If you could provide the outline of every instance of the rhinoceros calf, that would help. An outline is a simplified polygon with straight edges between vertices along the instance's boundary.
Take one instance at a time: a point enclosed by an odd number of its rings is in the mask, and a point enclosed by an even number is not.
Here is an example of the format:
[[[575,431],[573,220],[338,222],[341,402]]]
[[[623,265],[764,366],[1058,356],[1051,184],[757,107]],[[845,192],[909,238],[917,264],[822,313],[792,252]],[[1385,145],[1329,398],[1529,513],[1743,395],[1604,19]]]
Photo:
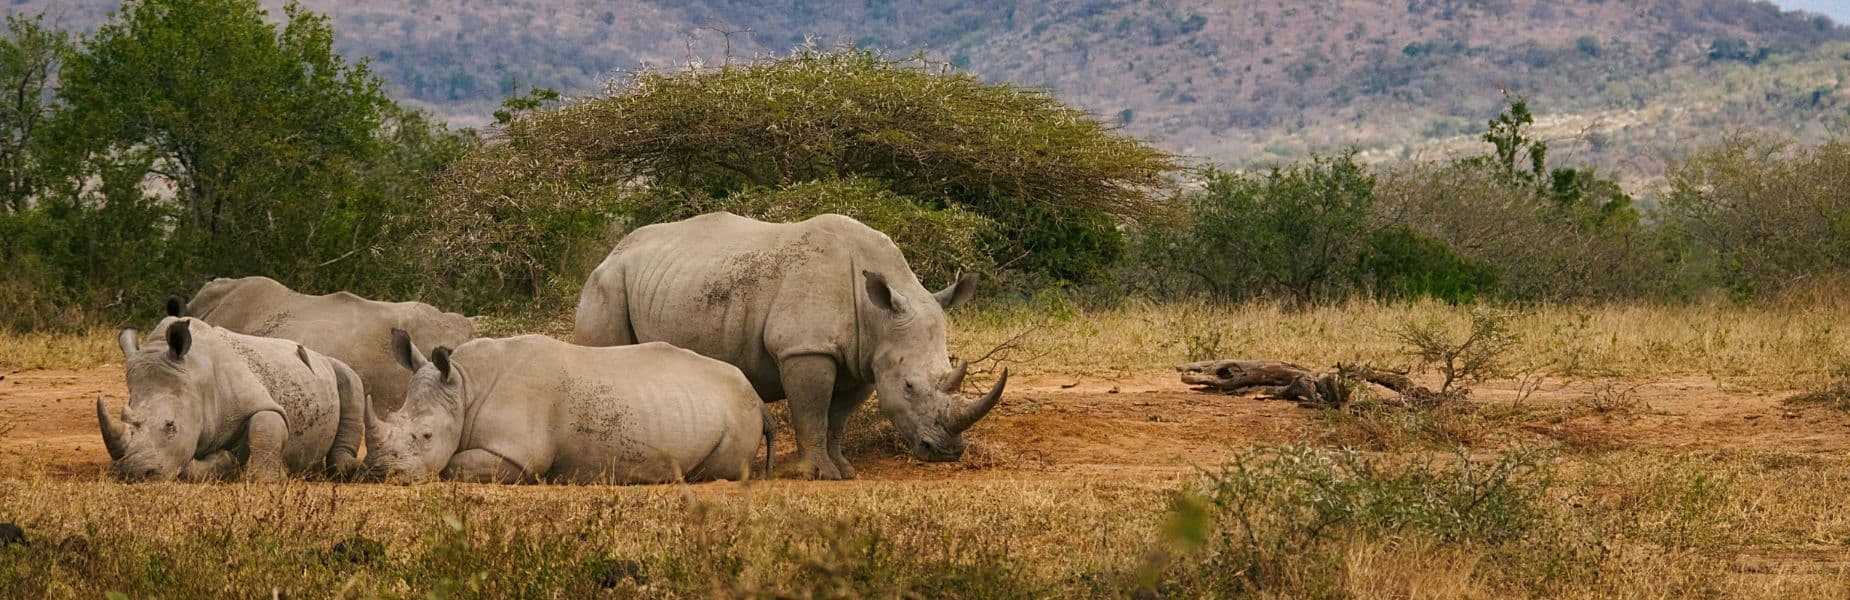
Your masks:
[[[762,437],[769,438],[760,400],[737,368],[664,343],[601,349],[584,347],[536,335],[470,341],[455,349],[436,347],[427,362],[404,332],[394,332],[392,344],[396,360],[414,374],[401,409],[383,415],[367,410],[368,467],[380,479],[413,483],[429,480],[435,474],[456,481],[523,483],[546,481],[585,483],[641,483],[746,478]]]
[[[880,407],[920,460],[956,461],[965,449],[961,434],[994,407],[1006,383],[1007,372],[982,399],[964,405],[954,400],[968,365],[952,365],[948,359],[945,309],[965,302],[974,293],[974,276],[966,276],[937,294],[925,290],[890,237],[842,215],[823,215],[798,223],[776,225],[721,212],[638,229],[624,238],[588,279],[576,312],[576,337],[580,345],[605,346],[662,341],[738,366],[766,402],[788,398],[799,449],[799,475],[826,479],[851,478],[855,473],[839,449],[847,418],[877,389]]]
[[[249,277],[234,279],[218,278],[204,285],[189,302],[169,301],[169,315],[196,317],[214,325],[245,334],[291,340],[346,363],[359,373],[369,393],[390,408],[403,398],[409,376],[393,362],[388,344],[392,328],[407,331],[415,341],[428,347],[460,345],[474,337],[473,325],[465,317],[416,302],[376,302],[343,291],[316,297],[296,292],[268,277]]]
[[[245,480],[274,481],[288,474],[310,474],[330,470],[336,474],[358,474],[362,465],[355,455],[363,436],[364,384],[344,363],[304,348],[297,342],[243,335],[192,319],[170,317],[162,321],[151,334],[149,345],[142,346],[134,329],[123,330],[117,338],[126,360],[126,375],[130,399],[118,418],[111,418],[100,395],[96,400],[97,415],[114,476],[125,481],[182,479],[193,481],[227,478],[241,473]]]

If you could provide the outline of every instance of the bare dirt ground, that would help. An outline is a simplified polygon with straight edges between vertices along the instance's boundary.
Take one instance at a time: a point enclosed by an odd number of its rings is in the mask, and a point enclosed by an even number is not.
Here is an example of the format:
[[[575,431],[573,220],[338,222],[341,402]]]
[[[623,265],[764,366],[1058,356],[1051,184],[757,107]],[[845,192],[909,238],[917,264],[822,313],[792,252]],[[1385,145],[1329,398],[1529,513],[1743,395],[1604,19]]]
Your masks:
[[[739,497],[785,498],[810,510],[863,511],[869,502],[905,502],[934,507],[963,498],[1007,499],[996,518],[1015,520],[1004,526],[971,520],[969,535],[984,527],[1060,529],[1034,519],[1062,519],[1113,525],[1100,529],[1148,536],[1167,490],[1200,469],[1213,469],[1246,448],[1294,443],[1329,446],[1344,443],[1327,414],[1285,402],[1193,392],[1171,372],[1147,370],[1126,376],[1026,376],[1012,380],[1005,403],[968,434],[972,449],[960,463],[920,463],[898,452],[885,419],[869,408],[850,429],[849,452],[860,472],[858,481],[830,483],[787,481],[748,484],[724,483],[593,495],[656,502],[676,494],[735,503]],[[1723,571],[1730,595],[1777,596],[1793,589],[1827,593],[1850,576],[1850,543],[1840,533],[1850,528],[1827,505],[1849,476],[1840,466],[1850,453],[1850,417],[1832,408],[1783,404],[1793,392],[1745,386],[1702,374],[1616,380],[1548,380],[1526,395],[1517,380],[1497,381],[1475,390],[1483,435],[1472,451],[1492,452],[1520,445],[1552,448],[1582,473],[1616,468],[1621,475],[1567,493],[1566,502],[1625,507],[1648,501],[1659,485],[1640,464],[1673,464],[1690,458],[1759,483],[1743,484],[1748,496],[1721,518],[1724,523],[1768,522],[1764,534],[1734,536],[1745,543],[1691,546],[1677,560]],[[37,369],[6,373],[0,380],[0,481],[18,479],[16,505],[41,507],[41,520],[76,519],[59,513],[60,494],[102,494],[110,503],[155,501],[130,487],[104,483],[107,456],[97,432],[93,401],[100,394],[113,410],[127,400],[119,364],[81,369]],[[571,487],[466,486],[449,492],[499,506],[552,507],[587,500]],[[1140,560],[1125,546],[1102,542],[1074,549],[1073,563]],[[337,486],[342,496],[388,498],[418,494],[383,486]],[[794,457],[791,433],[783,430],[776,443],[780,462]],[[861,509],[820,508],[853,496]],[[384,539],[419,539],[414,527]],[[1113,517],[1128,506],[1142,507],[1135,518]],[[1689,590],[1670,584],[1673,595]]]
[[[1058,479],[1070,477],[1172,478],[1216,465],[1245,447],[1295,442],[1317,443],[1324,430],[1311,411],[1283,402],[1192,392],[1170,372],[1119,377],[1024,377],[1012,382],[1005,403],[968,434],[973,448],[961,463],[928,464],[910,460],[875,441],[858,444],[854,456],[862,480],[999,479]],[[1479,402],[1506,415],[1505,442],[1563,446],[1588,452],[1639,451],[1761,453],[1841,457],[1850,452],[1850,420],[1827,408],[1793,408],[1779,402],[1791,392],[1739,389],[1703,375],[1648,380],[1547,382],[1526,398],[1520,398],[1514,381],[1498,382],[1478,392]],[[0,422],[12,426],[0,439],[1,467],[40,472],[55,478],[93,479],[101,476],[108,460],[99,436],[92,402],[100,394],[113,411],[127,399],[119,365],[77,370],[29,370],[4,374],[0,382]],[[792,458],[794,446],[787,430],[777,440],[779,460]],[[857,418],[882,420],[871,408]],[[862,430],[890,430],[883,422]]]

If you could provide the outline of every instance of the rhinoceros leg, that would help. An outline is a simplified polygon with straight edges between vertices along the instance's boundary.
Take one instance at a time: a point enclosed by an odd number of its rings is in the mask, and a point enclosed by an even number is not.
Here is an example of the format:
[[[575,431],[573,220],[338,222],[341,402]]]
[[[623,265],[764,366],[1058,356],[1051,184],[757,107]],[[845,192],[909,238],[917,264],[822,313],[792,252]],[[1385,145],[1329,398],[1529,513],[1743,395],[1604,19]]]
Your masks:
[[[827,445],[828,455],[843,479],[851,479],[855,477],[855,471],[841,451],[841,445],[847,423],[854,413],[873,393],[873,385],[860,385],[835,391],[829,410]]]
[[[192,460],[188,465],[184,467],[180,475],[181,480],[191,482],[209,482],[226,480],[236,473],[238,465],[236,457],[229,451],[221,450],[208,455],[203,459]]]
[[[262,411],[253,415],[248,419],[246,428],[249,452],[243,475],[244,481],[267,482],[280,481],[286,477],[287,471],[283,456],[283,446],[288,436],[287,425],[282,415],[274,411]]]
[[[842,475],[834,461],[829,458],[827,448],[830,437],[830,409],[834,400],[836,366],[832,358],[819,355],[805,355],[784,359],[780,365],[780,378],[789,403],[791,424],[794,428],[799,455],[790,471],[796,477],[819,479],[841,479]]]
[[[452,456],[442,473],[444,480],[474,483],[529,483],[534,481],[523,468],[494,453],[479,449],[473,449],[460,452]]]

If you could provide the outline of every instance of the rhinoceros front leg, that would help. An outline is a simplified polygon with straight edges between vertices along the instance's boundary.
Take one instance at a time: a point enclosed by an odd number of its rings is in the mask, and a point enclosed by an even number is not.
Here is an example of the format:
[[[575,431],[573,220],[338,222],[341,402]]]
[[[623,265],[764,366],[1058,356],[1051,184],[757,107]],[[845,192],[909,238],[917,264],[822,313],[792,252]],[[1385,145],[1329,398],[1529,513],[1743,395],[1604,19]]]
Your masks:
[[[829,457],[827,448],[831,438],[830,409],[834,401],[836,365],[831,357],[816,355],[807,355],[785,359],[780,365],[780,378],[789,403],[791,423],[795,432],[799,455],[790,471],[795,477],[832,480],[844,478],[833,460]]]
[[[872,393],[873,386],[862,385],[835,391],[833,396],[828,417],[827,451],[830,459],[834,464],[843,479],[851,479],[855,477],[855,471],[840,450],[847,422]]]
[[[523,468],[496,454],[480,449],[473,449],[460,452],[452,456],[441,474],[445,480],[474,483],[524,483],[533,481]]]
[[[194,459],[181,470],[180,480],[191,482],[210,482],[228,480],[238,471],[238,463],[236,457],[229,451],[222,450],[212,453],[201,459]]]
[[[287,425],[282,415],[274,411],[261,411],[248,418],[246,430],[249,452],[242,477],[243,481],[264,482],[273,482],[282,480],[288,475],[283,456],[283,446],[288,437]]]

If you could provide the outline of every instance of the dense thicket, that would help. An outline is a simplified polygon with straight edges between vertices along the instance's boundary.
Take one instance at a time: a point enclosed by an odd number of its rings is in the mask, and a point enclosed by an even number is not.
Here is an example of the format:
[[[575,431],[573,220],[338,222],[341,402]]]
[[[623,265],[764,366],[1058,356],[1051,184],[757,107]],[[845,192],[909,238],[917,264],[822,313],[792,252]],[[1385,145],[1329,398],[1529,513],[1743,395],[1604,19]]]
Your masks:
[[[557,310],[575,296],[586,272],[628,228],[722,209],[782,222],[827,212],[851,215],[894,237],[928,284],[974,268],[991,276],[991,297],[1074,288],[1111,303],[1129,294],[1323,302],[1349,298],[1541,301],[1682,300],[1716,293],[1753,302],[1818,289],[1840,293],[1850,276],[1849,144],[1805,148],[1742,138],[1699,152],[1638,203],[1605,173],[1559,160],[1535,133],[1528,105],[1518,99],[1483,127],[1481,153],[1452,160],[1369,166],[1349,152],[1256,171],[1185,170],[1181,161],[1039,91],[984,82],[946,65],[846,48],[627,76],[596,97],[563,101],[546,89],[507,99],[492,140],[449,129],[386,98],[365,62],[349,63],[331,50],[332,33],[324,19],[291,7],[272,25],[254,0],[145,0],[127,3],[114,21],[81,39],[49,30],[41,18],[12,17],[0,47],[0,173],[0,323],[12,328],[77,327],[147,318],[167,293],[187,293],[207,277],[267,274],[310,293],[346,289],[381,298],[420,298],[468,311]]]

